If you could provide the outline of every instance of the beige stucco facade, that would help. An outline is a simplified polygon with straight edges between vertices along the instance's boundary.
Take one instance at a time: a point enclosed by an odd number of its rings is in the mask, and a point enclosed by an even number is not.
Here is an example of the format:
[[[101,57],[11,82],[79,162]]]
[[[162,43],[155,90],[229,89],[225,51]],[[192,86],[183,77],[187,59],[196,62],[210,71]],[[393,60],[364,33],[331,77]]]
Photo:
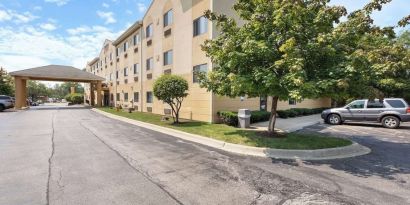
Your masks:
[[[206,65],[208,70],[212,70],[212,62],[201,49],[201,45],[205,40],[215,38],[218,34],[212,22],[207,22],[207,30],[198,35],[194,35],[194,21],[205,14],[206,9],[232,16],[236,15],[231,8],[235,0],[193,0],[189,1],[171,0],[154,0],[148,9],[144,17],[133,25],[118,38],[114,42],[106,41],[100,54],[97,58],[88,63],[87,71],[106,78],[108,86],[102,86],[109,92],[110,100],[114,106],[133,107],[138,111],[164,114],[168,112],[169,107],[154,97],[152,102],[148,102],[148,93],[152,92],[154,80],[163,74],[172,73],[183,77],[189,82],[189,95],[184,101],[180,114],[182,118],[210,122],[214,122],[218,120],[216,113],[222,110],[236,110],[242,108],[257,110],[261,108],[260,98],[237,98],[233,99],[215,95],[207,91],[194,82],[194,67],[200,65]],[[279,102],[279,109],[285,109],[293,107],[301,107],[310,108],[330,106],[330,100],[324,99],[317,100],[307,100],[291,105],[287,102]],[[165,65],[164,60],[164,53],[172,50],[172,63]],[[172,23],[164,25],[164,14],[172,10]],[[108,44],[108,53],[113,53],[115,58],[106,65],[105,60],[107,56],[106,48]],[[137,34],[139,40],[134,46],[134,38]],[[137,64],[138,72],[134,73],[134,64]],[[147,66],[149,60],[153,65],[148,70]],[[138,100],[134,98],[134,93],[138,93]],[[147,35],[147,30],[152,31],[152,35]],[[107,78],[112,72],[112,79]],[[125,42],[129,45],[124,49]],[[118,56],[115,51],[119,49]],[[118,71],[118,78],[115,77]],[[128,99],[125,98],[128,93]],[[150,25],[151,29],[147,29]]]

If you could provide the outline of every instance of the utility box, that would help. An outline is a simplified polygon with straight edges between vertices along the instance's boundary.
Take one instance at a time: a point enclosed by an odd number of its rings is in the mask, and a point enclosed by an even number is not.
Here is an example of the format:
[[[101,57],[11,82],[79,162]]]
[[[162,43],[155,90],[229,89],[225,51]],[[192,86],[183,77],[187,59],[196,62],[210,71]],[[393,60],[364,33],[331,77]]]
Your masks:
[[[239,109],[238,112],[238,117],[239,127],[242,128],[248,128],[250,127],[250,123],[251,111],[248,109]]]

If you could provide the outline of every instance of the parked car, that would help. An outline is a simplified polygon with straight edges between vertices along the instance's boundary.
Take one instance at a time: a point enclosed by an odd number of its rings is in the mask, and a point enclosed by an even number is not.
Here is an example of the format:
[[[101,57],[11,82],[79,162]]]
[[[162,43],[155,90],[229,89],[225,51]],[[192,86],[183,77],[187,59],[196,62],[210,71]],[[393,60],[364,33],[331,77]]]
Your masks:
[[[343,107],[324,110],[321,115],[322,119],[328,124],[337,125],[342,124],[345,120],[358,121],[372,121],[381,123],[384,127],[393,129],[399,127],[401,122],[410,122],[410,108],[408,103],[404,99],[398,98],[386,98],[382,100],[377,99],[373,100],[364,99],[360,100],[356,100]]]
[[[12,97],[3,95],[0,95],[0,112],[1,112],[6,109],[13,108],[14,106],[14,102]]]

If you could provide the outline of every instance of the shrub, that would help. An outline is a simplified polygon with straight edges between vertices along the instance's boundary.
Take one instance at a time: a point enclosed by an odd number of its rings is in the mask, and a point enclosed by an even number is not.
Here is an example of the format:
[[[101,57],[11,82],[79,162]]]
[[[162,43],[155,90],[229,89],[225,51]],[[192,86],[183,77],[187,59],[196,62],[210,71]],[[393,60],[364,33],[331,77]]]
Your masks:
[[[81,94],[75,93],[73,94],[69,94],[65,96],[65,99],[72,104],[82,104],[84,100],[84,96]]]
[[[218,111],[217,114],[219,116],[223,123],[232,126],[238,126],[239,122],[238,121],[238,116],[237,112],[227,111]]]
[[[285,118],[285,119],[289,117],[288,111],[286,110],[278,110],[277,113],[279,118]]]
[[[298,116],[298,112],[297,112],[294,110],[287,110],[288,114],[288,116],[292,118],[293,117],[294,117]]]
[[[261,122],[265,121],[269,121],[270,115],[272,113],[265,111],[252,111],[251,114],[251,120],[250,118],[251,123]]]

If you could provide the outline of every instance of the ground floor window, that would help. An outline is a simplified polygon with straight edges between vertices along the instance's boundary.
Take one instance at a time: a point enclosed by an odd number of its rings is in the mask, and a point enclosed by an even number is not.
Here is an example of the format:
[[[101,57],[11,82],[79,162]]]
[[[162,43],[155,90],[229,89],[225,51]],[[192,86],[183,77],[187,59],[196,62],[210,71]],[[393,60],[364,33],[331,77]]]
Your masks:
[[[128,93],[124,93],[124,101],[127,102],[128,100]]]
[[[116,96],[116,101],[120,101],[120,93],[117,93]]]
[[[153,93],[151,92],[147,92],[146,95],[147,96],[146,101],[148,103],[152,103],[153,101]]]
[[[134,102],[139,102],[139,92],[134,92]]]
[[[288,102],[289,100],[289,105],[296,105],[296,99],[289,99]]]

